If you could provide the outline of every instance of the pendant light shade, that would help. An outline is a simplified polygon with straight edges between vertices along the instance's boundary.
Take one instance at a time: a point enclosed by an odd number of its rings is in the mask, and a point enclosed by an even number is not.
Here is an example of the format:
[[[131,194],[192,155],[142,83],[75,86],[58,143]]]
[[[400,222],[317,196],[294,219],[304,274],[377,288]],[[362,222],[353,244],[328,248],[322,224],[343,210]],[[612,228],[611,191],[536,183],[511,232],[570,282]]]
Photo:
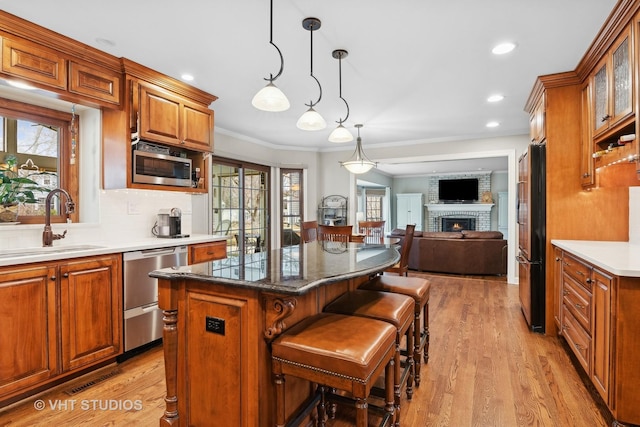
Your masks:
[[[349,106],[346,100],[342,96],[342,92],[341,90],[342,86],[341,82],[342,80],[341,63],[343,58],[345,58],[348,54],[347,50],[337,49],[332,52],[332,57],[339,60],[339,96],[345,104],[347,111],[347,113],[344,119],[341,118],[337,121],[338,125],[330,134],[328,140],[335,143],[349,142],[353,140],[353,136],[350,131],[345,128],[343,124],[349,116]]]
[[[290,108],[290,104],[289,101],[282,91],[270,81],[268,84],[257,93],[252,100],[252,105],[256,108],[260,110],[274,112],[279,112],[284,111]]]
[[[268,84],[255,95],[252,100],[252,104],[255,108],[266,111],[275,112],[280,112],[289,109],[290,104],[287,98],[281,90],[275,86],[273,82],[282,74],[283,70],[284,62],[282,54],[280,50],[273,42],[273,0],[270,0],[270,38],[269,43],[275,47],[280,57],[280,70],[276,75],[270,74],[270,77],[263,79],[268,81]]]
[[[347,129],[341,123],[330,133],[328,140],[331,142],[338,143],[349,142],[353,140],[353,136],[349,130]]]
[[[321,130],[326,128],[326,122],[322,116],[316,111],[311,106],[298,120],[296,124],[299,129],[312,131],[315,130]]]
[[[356,148],[349,161],[341,162],[341,166],[345,167],[348,171],[354,174],[360,174],[365,173],[372,169],[373,167],[377,167],[377,163],[372,161],[364,154],[361,143],[360,128],[364,125],[360,124],[356,124],[355,126],[358,130],[358,134],[356,142]]]
[[[317,82],[319,89],[319,97],[316,102],[310,101],[310,104],[304,104],[310,108],[300,117],[296,124],[299,129],[311,131],[320,130],[324,129],[326,126],[326,122],[322,117],[313,107],[319,103],[322,97],[322,88],[320,83],[313,73],[313,32],[321,27],[321,20],[314,18],[305,18],[302,23],[303,28],[310,32],[310,76]]]

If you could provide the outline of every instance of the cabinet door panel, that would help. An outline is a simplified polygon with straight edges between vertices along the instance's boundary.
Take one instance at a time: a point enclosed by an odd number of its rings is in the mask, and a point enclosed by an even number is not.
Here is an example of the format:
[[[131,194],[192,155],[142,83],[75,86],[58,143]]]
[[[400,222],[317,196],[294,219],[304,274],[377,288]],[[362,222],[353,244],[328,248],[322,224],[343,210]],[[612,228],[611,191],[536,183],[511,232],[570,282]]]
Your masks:
[[[182,112],[182,122],[183,136],[182,140],[187,147],[208,151],[212,150],[213,111],[190,105],[184,105]]]
[[[26,41],[20,41],[2,38],[2,71],[8,74],[24,78],[30,81],[35,82],[62,89],[66,89],[67,84],[66,67],[66,60],[56,52]]]
[[[69,91],[75,93],[115,104],[120,104],[121,77],[113,73],[109,73],[104,70],[100,70],[80,64],[74,62],[70,62],[70,70]]]
[[[78,368],[120,352],[122,307],[121,302],[120,269],[116,257],[105,257],[99,259],[79,261],[60,266],[61,282],[61,328],[63,367],[68,370]]]
[[[180,130],[179,126],[180,116],[180,104],[178,100],[173,99],[169,96],[144,85],[140,85],[140,138],[147,140],[167,143],[175,145],[180,143]]]
[[[56,375],[58,370],[57,356],[56,321],[55,269],[44,266],[2,271],[0,275],[0,311],[3,315],[4,324],[0,331],[0,341],[2,348],[0,352],[0,398],[25,388],[42,382]]]
[[[611,336],[610,328],[611,310],[611,278],[594,269],[593,303],[594,307],[593,329],[592,333],[593,339],[593,362],[592,379],[595,386],[605,402],[609,403],[610,361],[610,354],[611,350],[610,346]]]

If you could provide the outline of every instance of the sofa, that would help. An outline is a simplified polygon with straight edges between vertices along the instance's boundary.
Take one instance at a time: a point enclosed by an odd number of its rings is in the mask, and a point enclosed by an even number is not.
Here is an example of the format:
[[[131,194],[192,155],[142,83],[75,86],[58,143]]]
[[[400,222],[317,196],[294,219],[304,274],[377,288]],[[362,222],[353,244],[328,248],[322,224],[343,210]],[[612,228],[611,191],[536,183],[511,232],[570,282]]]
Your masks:
[[[409,256],[409,269],[418,271],[475,275],[504,275],[507,271],[507,242],[500,231],[470,231],[464,230],[459,232],[415,232]],[[401,242],[404,238],[404,229],[396,229],[391,232],[391,236],[400,237]]]

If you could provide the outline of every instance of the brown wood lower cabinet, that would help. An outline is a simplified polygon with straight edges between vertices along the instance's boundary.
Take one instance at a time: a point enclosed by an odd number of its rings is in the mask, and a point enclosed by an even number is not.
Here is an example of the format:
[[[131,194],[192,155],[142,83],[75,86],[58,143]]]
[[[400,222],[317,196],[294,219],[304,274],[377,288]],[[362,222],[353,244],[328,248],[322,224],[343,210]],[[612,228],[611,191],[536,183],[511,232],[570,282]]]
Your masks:
[[[640,278],[614,275],[564,250],[561,255],[562,263],[562,273],[560,282],[556,284],[560,291],[555,293],[557,299],[563,299],[555,302],[561,306],[560,333],[565,338],[573,352],[617,422],[625,424],[640,424],[640,394],[637,390],[637,386],[640,382],[640,340],[638,334],[640,325]]]
[[[114,358],[122,352],[122,305],[121,254],[0,268],[0,308],[5,324],[0,330],[0,342],[2,346],[0,353],[0,407],[39,389],[51,382]]]

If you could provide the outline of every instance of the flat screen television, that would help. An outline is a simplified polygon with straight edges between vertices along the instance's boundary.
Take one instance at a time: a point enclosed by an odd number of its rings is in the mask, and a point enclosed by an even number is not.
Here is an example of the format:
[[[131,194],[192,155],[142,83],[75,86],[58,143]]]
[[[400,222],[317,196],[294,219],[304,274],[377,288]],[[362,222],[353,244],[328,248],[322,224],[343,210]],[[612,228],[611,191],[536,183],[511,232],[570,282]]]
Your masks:
[[[478,194],[478,178],[462,178],[460,179],[443,179],[439,180],[439,201],[447,203],[457,203],[477,201],[479,199]]]

